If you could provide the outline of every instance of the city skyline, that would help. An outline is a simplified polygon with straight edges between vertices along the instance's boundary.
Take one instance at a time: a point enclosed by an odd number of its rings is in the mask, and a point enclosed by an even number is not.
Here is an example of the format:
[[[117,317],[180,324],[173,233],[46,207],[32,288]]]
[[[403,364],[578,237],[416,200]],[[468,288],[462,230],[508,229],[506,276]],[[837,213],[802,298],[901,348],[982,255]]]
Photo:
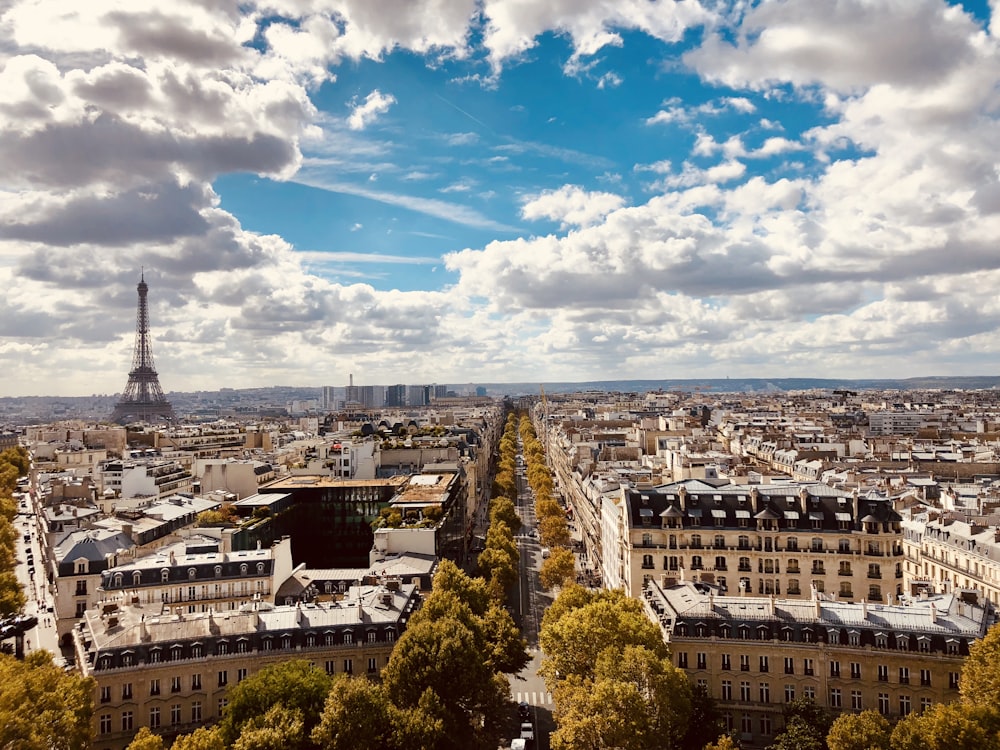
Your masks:
[[[110,394],[122,387],[135,337],[135,286],[143,269],[149,288],[150,337],[165,392],[292,383],[434,383],[810,377],[893,378],[990,374],[1000,359],[1000,282],[995,245],[1000,214],[998,13],[985,2],[763,2],[749,6],[710,0],[534,3],[503,0],[397,3],[345,0],[226,3],[174,0],[151,10],[111,1],[14,0],[0,14],[0,158],[7,167],[0,201],[0,361],[3,396]]]

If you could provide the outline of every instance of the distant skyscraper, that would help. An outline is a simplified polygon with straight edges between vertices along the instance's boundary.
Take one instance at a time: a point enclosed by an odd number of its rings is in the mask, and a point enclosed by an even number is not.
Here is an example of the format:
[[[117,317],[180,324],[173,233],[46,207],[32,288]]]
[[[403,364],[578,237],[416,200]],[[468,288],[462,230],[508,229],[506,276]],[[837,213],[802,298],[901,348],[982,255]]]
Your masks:
[[[137,288],[138,294],[137,327],[132,366],[125,389],[110,418],[111,422],[122,423],[138,421],[150,422],[157,419],[171,421],[177,420],[171,405],[166,399],[159,383],[153,360],[149,335],[149,327],[147,297],[148,287],[142,274]]]
[[[406,396],[407,388],[405,384],[396,384],[387,387],[385,394],[385,406],[390,407],[401,407],[406,405]]]

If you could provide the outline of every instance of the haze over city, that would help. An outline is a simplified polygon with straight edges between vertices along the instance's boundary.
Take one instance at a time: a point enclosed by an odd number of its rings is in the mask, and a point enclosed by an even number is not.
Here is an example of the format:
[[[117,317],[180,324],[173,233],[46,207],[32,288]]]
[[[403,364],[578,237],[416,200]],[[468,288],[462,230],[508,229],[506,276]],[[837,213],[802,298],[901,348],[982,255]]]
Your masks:
[[[575,0],[571,3],[374,1],[164,2],[154,8],[114,0],[11,0],[0,13],[0,284],[0,363],[3,395],[114,393],[124,386],[135,335],[136,284],[145,269],[156,363],[164,390],[292,384],[427,382],[496,382],[645,378],[962,376],[993,372],[1000,353],[998,285],[998,6],[982,2],[669,2]]]

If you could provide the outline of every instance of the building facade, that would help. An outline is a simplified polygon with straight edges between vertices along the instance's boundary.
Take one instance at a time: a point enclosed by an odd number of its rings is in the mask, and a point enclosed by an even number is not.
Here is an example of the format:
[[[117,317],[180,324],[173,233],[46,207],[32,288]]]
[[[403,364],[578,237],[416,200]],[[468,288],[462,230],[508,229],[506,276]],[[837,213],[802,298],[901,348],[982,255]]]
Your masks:
[[[643,598],[647,613],[661,628],[675,664],[715,699],[729,730],[734,731],[743,748],[766,748],[783,728],[782,705],[804,697],[834,712],[876,710],[890,720],[959,698],[959,676],[970,645],[985,634],[989,621],[986,610],[951,594],[904,598],[902,605],[878,605],[821,600],[794,600],[752,596],[736,597],[718,596],[714,588],[701,584],[685,584],[663,589],[653,580],[644,587]]]
[[[329,673],[376,677],[387,662],[395,643],[420,601],[414,586],[389,579],[376,586],[351,587],[342,600],[331,603],[276,607],[261,601],[232,612],[162,614],[159,607],[111,604],[89,612],[73,633],[77,662],[83,674],[95,679],[92,747],[96,750],[123,750],[142,726],[169,739],[218,721],[226,707],[228,688],[268,666],[295,658],[305,659]]]
[[[799,484],[733,485],[724,480],[688,480],[646,489],[623,488],[629,538],[621,548],[626,558],[620,561],[625,589],[638,598],[645,581],[654,580],[665,588],[682,581],[703,582],[716,585],[724,592],[808,598],[811,588],[842,601],[890,602],[903,591],[903,549],[900,517],[888,500],[866,498],[819,483]]]

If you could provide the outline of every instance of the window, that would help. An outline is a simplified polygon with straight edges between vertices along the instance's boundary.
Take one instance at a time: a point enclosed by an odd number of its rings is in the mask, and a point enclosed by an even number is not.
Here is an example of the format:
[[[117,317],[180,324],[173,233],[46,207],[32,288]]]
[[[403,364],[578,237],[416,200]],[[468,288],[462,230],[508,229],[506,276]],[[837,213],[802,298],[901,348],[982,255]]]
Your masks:
[[[343,637],[343,641],[344,645],[353,643],[353,634],[349,631],[344,633]]]
[[[240,565],[240,574],[245,577],[248,573],[248,567],[246,563],[244,563]]]
[[[716,556],[715,561],[715,569],[718,571],[723,571],[727,570],[727,564],[725,556]]]
[[[901,716],[907,716],[911,711],[911,700],[910,696],[906,695],[899,695],[899,712]]]
[[[853,596],[851,582],[841,582],[839,588],[839,595],[843,598],[850,598]]]
[[[909,684],[909,667],[900,667],[898,671],[899,681],[900,684]]]
[[[786,542],[786,547],[787,551],[798,551],[799,548],[798,543],[798,539],[795,537],[789,537]]]
[[[202,686],[201,677],[200,673],[199,673],[192,675],[191,684],[192,690],[200,690]]]
[[[122,731],[125,732],[132,731],[134,722],[134,716],[132,711],[124,711],[121,716],[122,722]]]
[[[222,717],[225,710],[228,704],[228,700],[225,698],[219,698],[217,704],[218,716]]]
[[[324,665],[326,673],[329,675],[333,675],[335,672],[335,662],[332,660],[327,660]]]
[[[786,684],[784,687],[784,699],[786,703],[794,702],[795,698],[795,684]]]
[[[839,678],[840,676],[840,665],[839,661],[832,661],[829,663],[830,671],[830,677]]]
[[[765,703],[770,703],[770,698],[769,683],[763,682],[759,684],[759,692],[760,702]]]
[[[228,672],[225,670],[220,670],[218,673],[218,687],[225,687],[228,683]]]
[[[203,654],[203,647],[201,643],[196,643],[191,646],[191,652],[192,658],[202,658]]]
[[[766,674],[769,670],[769,656],[760,656],[759,661],[759,671]]]
[[[150,663],[159,663],[162,659],[162,650],[159,648],[152,648],[149,653],[149,659]]]
[[[247,668],[238,668],[237,671],[237,684],[247,678]]]
[[[375,656],[368,659],[368,668],[367,670],[369,674],[373,674],[373,673],[377,672],[377,665]]]
[[[165,569],[161,569],[161,582],[166,583],[169,579],[169,569],[163,568]]]
[[[830,689],[830,707],[838,709],[842,707],[842,701],[841,690],[837,688]]]
[[[262,562],[258,562],[256,568],[258,576],[259,575],[263,575],[265,570],[265,564]]]
[[[652,554],[644,554],[642,558],[642,569],[651,569],[654,567],[653,558]]]
[[[750,671],[750,666],[749,655],[741,654],[740,657],[740,671]]]
[[[878,712],[884,716],[889,716],[889,694],[885,693],[878,693]]]
[[[700,534],[695,534],[691,536],[691,540],[690,547],[694,549],[698,549],[702,548],[701,538]]]
[[[132,683],[124,683],[122,686],[122,700],[131,700],[133,696],[133,692]]]
[[[784,673],[789,675],[794,674],[794,657],[784,657]]]
[[[878,681],[883,682],[888,682],[888,665],[877,665],[877,677]]]
[[[880,585],[871,585],[869,588],[869,600],[874,601],[880,601],[882,598]]]
[[[172,726],[180,725],[181,721],[181,704],[173,704],[171,707],[171,713],[170,722]]]
[[[740,535],[738,538],[738,549],[750,549],[750,543],[749,536],[745,535]]]
[[[930,709],[932,705],[932,701],[930,698],[922,697],[920,700],[920,712],[922,713]]]
[[[707,669],[707,654],[704,652],[697,652],[697,668],[701,670]]]
[[[738,561],[738,567],[739,571],[745,572],[749,572],[751,570],[750,559],[749,557],[740,557]]]
[[[75,609],[77,618],[82,618],[86,612],[87,606],[87,601],[77,601]]]
[[[194,580],[197,576],[197,572],[195,568],[189,568],[187,572],[189,581],[190,580]]]
[[[111,686],[101,686],[100,703],[107,703],[111,701]]]
[[[760,718],[759,722],[760,728],[760,733],[763,735],[771,735],[772,731],[771,718],[766,716]]]
[[[149,680],[149,695],[160,695],[160,680]]]
[[[87,595],[87,580],[77,580],[76,583],[76,588],[75,595],[79,596],[83,596]]]
[[[171,693],[177,693],[181,691],[181,680],[180,676],[175,676],[171,678]]]
[[[750,714],[744,713],[741,718],[741,729],[743,733],[748,734],[752,732],[752,718]]]
[[[725,701],[732,701],[732,682],[729,680],[722,680],[722,690],[721,699]]]
[[[814,660],[810,658],[806,658],[802,661],[804,662],[803,673],[808,676],[814,675]]]
[[[851,706],[852,710],[859,711],[863,710],[863,705],[862,694],[860,690],[851,690]]]
[[[729,654],[721,654],[722,664],[722,670],[731,670],[731,659]]]
[[[99,733],[102,735],[110,734],[112,730],[112,718],[111,714],[101,714],[99,721]]]
[[[861,679],[861,664],[856,662],[850,662],[851,678],[853,679]]]
[[[750,681],[740,681],[740,700],[744,702],[748,702],[751,700],[750,687]]]
[[[682,669],[686,669],[688,665],[687,652],[678,652],[677,657],[677,666]]]
[[[349,674],[353,673],[352,659],[344,659],[344,673]]]
[[[222,575],[223,570],[221,565],[216,565],[214,569],[214,573],[217,578],[221,577]]]
[[[809,700],[815,702],[816,694],[815,690],[815,686],[808,685],[803,688],[803,695],[804,699]]]
[[[702,556],[696,555],[692,556],[691,565],[691,570],[699,570],[703,569]]]
[[[949,689],[959,689],[959,672],[949,672]]]

